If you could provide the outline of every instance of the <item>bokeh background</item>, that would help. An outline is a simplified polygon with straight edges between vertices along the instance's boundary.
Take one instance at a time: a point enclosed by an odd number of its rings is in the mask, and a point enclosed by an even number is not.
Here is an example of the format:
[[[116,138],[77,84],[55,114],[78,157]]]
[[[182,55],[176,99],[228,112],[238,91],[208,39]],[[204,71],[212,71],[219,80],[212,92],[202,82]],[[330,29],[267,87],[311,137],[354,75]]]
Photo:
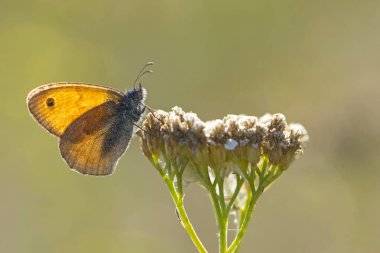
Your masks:
[[[106,85],[123,90],[131,86],[138,72],[145,62],[155,60],[154,74],[144,77],[143,82],[149,93],[147,102],[151,107],[167,110],[176,105],[195,112],[204,120],[219,118],[229,113],[242,113],[259,116],[267,112],[283,112],[289,122],[301,122],[308,130],[312,139],[305,153],[260,200],[240,252],[308,252],[329,253],[380,252],[379,142],[380,60],[380,1],[326,0],[319,1],[283,0],[215,1],[156,0],[152,1],[90,0],[49,1],[45,0],[0,0],[0,141],[0,252],[9,253],[38,252],[72,252],[196,252],[176,217],[172,201],[160,177],[141,153],[138,138],[134,139],[113,176],[102,178],[86,177],[70,171],[60,157],[56,139],[37,125],[28,114],[25,99],[29,91],[41,84],[60,81],[78,81]],[[217,252],[216,227],[210,203],[205,192],[195,185],[187,189],[186,204],[194,225],[210,252]]]

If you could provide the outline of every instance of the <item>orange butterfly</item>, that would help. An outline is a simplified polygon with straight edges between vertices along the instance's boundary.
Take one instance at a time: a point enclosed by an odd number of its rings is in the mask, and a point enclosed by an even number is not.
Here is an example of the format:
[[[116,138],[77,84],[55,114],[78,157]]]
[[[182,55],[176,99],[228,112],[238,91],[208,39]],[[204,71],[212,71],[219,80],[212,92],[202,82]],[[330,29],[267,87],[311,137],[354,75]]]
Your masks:
[[[83,174],[94,175],[107,175],[112,174],[117,163],[126,150],[134,131],[134,127],[147,107],[143,103],[147,94],[145,89],[141,86],[128,90],[124,93],[115,89],[90,84],[78,83],[54,83],[41,86],[31,91],[27,97],[27,104],[30,112],[36,121],[52,134],[60,138],[59,147],[62,156],[69,167]],[[148,63],[143,69],[136,80],[148,71],[143,72],[144,68],[152,63]]]

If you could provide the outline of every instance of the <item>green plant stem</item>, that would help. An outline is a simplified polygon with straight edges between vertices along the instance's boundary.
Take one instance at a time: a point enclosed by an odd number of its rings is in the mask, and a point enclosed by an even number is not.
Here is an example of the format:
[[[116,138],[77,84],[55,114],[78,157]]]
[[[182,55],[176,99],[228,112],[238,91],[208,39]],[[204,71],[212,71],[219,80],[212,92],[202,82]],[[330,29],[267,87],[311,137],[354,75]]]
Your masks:
[[[166,178],[164,178],[165,182],[166,183],[173,200],[178,212],[178,214],[185,229],[189,236],[200,253],[207,253],[207,251],[197,235],[188,217],[184,207],[183,200],[183,196],[177,194],[177,192],[175,186],[173,182]]]
[[[209,190],[209,193],[212,201],[217,222],[219,231],[219,252],[221,253],[225,253],[227,249],[227,225],[228,225],[227,221],[224,217],[223,212],[219,203],[219,199],[213,187]]]
[[[227,214],[230,213],[231,209],[233,206],[236,199],[237,198],[241,188],[243,184],[243,180],[241,180],[241,179],[237,177],[237,184],[235,189],[233,195],[232,195],[230,200],[229,203],[226,208],[226,212]]]
[[[248,195],[243,208],[241,208],[238,212],[238,225],[237,232],[235,236],[235,238],[236,238],[239,232],[244,220],[244,218],[246,215],[249,204],[251,202],[252,198],[252,192],[250,191],[248,191]],[[234,252],[234,253],[238,253],[240,248],[240,244],[238,244],[235,249]]]
[[[284,171],[280,170],[277,170],[276,173],[274,173],[268,177],[265,181],[265,188],[269,187],[282,173]]]
[[[219,245],[219,252],[221,253],[225,253],[227,250],[228,244],[227,246],[228,232],[228,221],[227,219],[223,219],[221,224],[220,225],[220,229],[219,234],[220,232],[219,240],[220,244]]]
[[[224,182],[222,178],[218,177],[218,173],[215,173],[216,177],[213,183],[208,175],[201,174],[199,168],[196,169],[200,177],[204,179],[204,185],[208,191],[213,204],[217,224],[219,231],[219,253],[237,253],[242,239],[246,231],[256,205],[257,201],[264,189],[276,179],[280,175],[282,171],[275,170],[272,165],[265,176],[268,162],[265,158],[262,163],[261,168],[253,167],[250,174],[246,173],[246,170],[242,169],[243,179],[236,178],[237,182],[236,188],[228,204],[225,203],[224,188]],[[188,217],[184,207],[182,188],[182,176],[184,167],[171,164],[166,166],[174,167],[171,169],[167,168],[163,169],[158,162],[158,157],[152,156],[152,162],[157,170],[166,183],[175,205],[183,226],[199,252],[204,253],[208,252],[197,235]],[[238,233],[228,248],[228,217],[233,205],[244,182],[248,182],[249,188],[247,199],[244,207],[239,211],[239,224]],[[259,181],[257,187],[255,187],[255,171],[259,177]],[[243,168],[248,167],[243,164]],[[177,184],[175,184],[175,179]]]
[[[188,217],[184,207],[182,190],[182,175],[183,171],[179,172],[180,173],[176,175],[181,177],[176,179],[181,181],[180,188],[180,192],[178,192],[176,188],[172,177],[167,177],[167,176],[161,166],[159,165],[157,156],[153,156],[151,161],[158,172],[165,182],[172,197],[173,201],[175,205],[182,224],[189,236],[200,253],[207,253],[207,251],[197,235]]]
[[[251,193],[253,194],[251,199],[249,200],[249,204],[245,212],[245,215],[243,219],[238,233],[236,237],[226,252],[229,253],[233,253],[237,249],[240,244],[243,237],[247,229],[249,222],[251,218],[258,199],[261,194],[261,187],[256,191]]]

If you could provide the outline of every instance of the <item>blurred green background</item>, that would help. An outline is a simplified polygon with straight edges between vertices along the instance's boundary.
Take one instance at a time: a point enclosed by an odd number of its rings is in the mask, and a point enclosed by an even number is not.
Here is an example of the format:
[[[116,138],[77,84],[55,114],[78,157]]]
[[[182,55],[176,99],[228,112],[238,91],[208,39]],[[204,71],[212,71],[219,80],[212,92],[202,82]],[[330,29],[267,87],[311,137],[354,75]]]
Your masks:
[[[134,139],[113,176],[102,178],[86,177],[70,171],[61,158],[57,146],[57,141],[34,122],[28,113],[25,100],[29,91],[41,84],[60,81],[78,81],[106,85],[124,90],[131,87],[138,72],[145,62],[155,60],[154,74],[143,78],[143,83],[149,94],[147,102],[151,107],[167,110],[176,105],[195,112],[204,120],[218,118],[229,113],[242,113],[259,116],[267,112],[283,112],[290,122],[301,122],[310,133],[311,141],[305,153],[260,200],[240,252],[310,252],[323,253],[380,252],[379,144],[380,58],[380,1],[347,1],[255,0],[245,1],[157,0],[153,1],[81,0],[52,1],[42,0],[0,0],[0,113],[1,117],[0,236],[0,253],[46,252],[196,252],[176,217],[172,201],[160,177],[141,153],[138,138]],[[186,205],[195,227],[211,253],[217,250],[216,227],[210,203],[205,192],[195,185],[187,188]]]

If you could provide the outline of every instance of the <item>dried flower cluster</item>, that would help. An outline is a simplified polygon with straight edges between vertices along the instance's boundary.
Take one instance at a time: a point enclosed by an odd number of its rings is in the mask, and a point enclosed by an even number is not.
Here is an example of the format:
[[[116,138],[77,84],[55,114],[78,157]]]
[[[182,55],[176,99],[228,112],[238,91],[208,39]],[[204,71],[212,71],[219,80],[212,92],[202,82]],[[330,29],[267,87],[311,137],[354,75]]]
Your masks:
[[[267,156],[270,163],[277,166],[282,170],[287,169],[292,161],[303,152],[303,148],[308,139],[307,131],[301,124],[287,124],[283,114],[267,114],[259,118],[254,116],[238,115],[227,115],[222,121],[220,119],[204,122],[194,113],[190,112],[186,113],[180,107],[175,107],[169,112],[158,110],[154,114],[149,113],[143,125],[145,131],[141,133],[143,143],[142,147],[144,154],[148,157],[156,156],[164,161],[169,160],[178,167],[185,161],[200,168],[216,167],[225,168],[232,170],[238,170],[236,164],[244,162],[255,164],[259,162],[261,158]]]

